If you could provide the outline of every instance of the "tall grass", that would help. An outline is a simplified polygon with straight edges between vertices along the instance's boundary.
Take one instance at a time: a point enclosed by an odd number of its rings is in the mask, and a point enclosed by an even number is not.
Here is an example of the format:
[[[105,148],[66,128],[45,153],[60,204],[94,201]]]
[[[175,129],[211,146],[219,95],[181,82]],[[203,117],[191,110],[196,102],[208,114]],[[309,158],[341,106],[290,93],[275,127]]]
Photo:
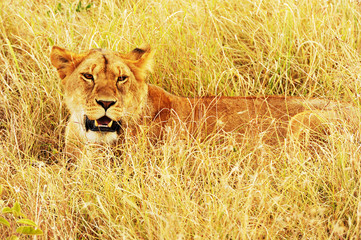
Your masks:
[[[164,144],[152,146],[144,136],[135,141],[129,140],[118,148],[124,153],[119,156],[105,148],[99,147],[103,153],[94,159],[86,159],[71,173],[63,167],[64,128],[69,115],[62,101],[62,89],[56,72],[50,65],[48,56],[52,45],[59,45],[77,52],[100,47],[125,52],[145,42],[149,43],[157,50],[155,70],[148,80],[175,94],[186,96],[227,95],[277,95],[319,97],[358,103],[360,91],[361,6],[359,1],[273,0],[248,1],[244,0],[144,1],[117,0],[87,1],[26,0],[22,1],[2,0],[0,6],[0,183],[3,188],[0,201],[0,208],[19,202],[26,216],[36,222],[44,234],[40,239],[325,239],[358,239],[360,235],[361,205],[360,186],[361,172],[358,133],[348,131],[348,123],[343,124],[341,133],[331,133],[327,144],[320,144],[315,151],[308,148],[295,150],[286,143],[280,146],[268,146],[259,141],[246,140],[241,144],[234,142],[232,134],[226,137],[226,141],[219,143],[216,135],[205,142],[188,139],[177,141],[170,136]],[[14,233],[15,220],[11,219],[11,228],[0,225],[0,238],[4,239]]]

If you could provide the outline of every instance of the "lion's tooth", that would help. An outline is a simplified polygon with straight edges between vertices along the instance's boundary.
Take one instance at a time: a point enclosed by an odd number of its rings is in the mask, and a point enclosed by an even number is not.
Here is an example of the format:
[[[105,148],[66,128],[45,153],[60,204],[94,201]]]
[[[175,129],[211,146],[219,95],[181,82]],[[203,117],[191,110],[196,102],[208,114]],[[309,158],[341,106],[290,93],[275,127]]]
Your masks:
[[[95,121],[95,126],[98,127],[99,125],[96,119]]]
[[[114,121],[110,121],[107,126],[110,127],[112,126],[113,122]]]

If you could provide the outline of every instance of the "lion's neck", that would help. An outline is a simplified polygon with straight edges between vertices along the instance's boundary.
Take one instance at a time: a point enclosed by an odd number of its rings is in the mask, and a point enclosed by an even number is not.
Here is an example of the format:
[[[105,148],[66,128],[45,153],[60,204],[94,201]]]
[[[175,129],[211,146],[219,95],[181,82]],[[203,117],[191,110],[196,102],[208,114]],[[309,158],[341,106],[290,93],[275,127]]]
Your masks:
[[[169,117],[169,115],[172,110],[174,111],[174,103],[177,102],[178,97],[167,92],[161,88],[154,85],[149,84],[148,87],[148,95],[147,104],[148,106],[146,115],[153,118],[154,119],[158,117],[162,117],[163,120],[167,120]]]
[[[192,98],[180,97],[172,94],[157,86],[149,84],[148,87],[148,97],[147,102],[148,108],[146,116],[152,117],[153,120],[159,119],[162,121],[166,121],[173,116],[181,120],[184,120],[192,116],[195,112],[197,112],[199,107],[203,102],[203,98]]]

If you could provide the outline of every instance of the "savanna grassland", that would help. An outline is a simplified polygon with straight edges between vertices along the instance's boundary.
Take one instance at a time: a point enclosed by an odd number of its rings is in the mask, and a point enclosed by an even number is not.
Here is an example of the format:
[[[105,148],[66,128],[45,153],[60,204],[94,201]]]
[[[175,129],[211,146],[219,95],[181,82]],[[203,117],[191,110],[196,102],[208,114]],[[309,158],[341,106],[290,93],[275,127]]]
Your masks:
[[[96,159],[82,160],[76,169],[69,171],[64,167],[63,136],[68,114],[62,99],[62,88],[56,71],[49,63],[50,46],[58,45],[78,53],[93,48],[106,48],[126,52],[146,42],[156,50],[154,71],[147,80],[175,94],[189,97],[217,95],[234,96],[284,95],[289,96],[317,97],[340,101],[348,101],[358,106],[361,89],[361,5],[360,1],[278,0],[195,0],[191,1],[169,0],[101,0],[97,1],[43,0],[0,0],[0,208],[12,207],[18,203],[24,215],[35,223],[44,235],[31,237],[16,232],[16,228],[23,225],[12,213],[0,213],[0,217],[9,221],[10,227],[0,223],[0,240],[15,235],[23,239],[361,239],[361,174],[360,137],[357,127],[346,121],[327,137],[327,141],[315,142],[304,148],[291,145],[286,141],[278,146],[270,146],[254,139],[240,143],[234,141],[231,133],[223,142],[217,142],[217,135],[203,142],[190,138],[180,141],[171,137],[155,147],[144,136],[119,146],[123,154],[117,155],[103,146],[104,153]]]

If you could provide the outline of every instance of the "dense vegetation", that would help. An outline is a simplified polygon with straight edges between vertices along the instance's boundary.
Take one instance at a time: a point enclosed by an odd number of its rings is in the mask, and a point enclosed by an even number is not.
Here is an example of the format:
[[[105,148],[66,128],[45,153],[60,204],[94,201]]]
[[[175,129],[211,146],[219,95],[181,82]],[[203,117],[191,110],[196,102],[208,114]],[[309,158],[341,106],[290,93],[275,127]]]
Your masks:
[[[84,159],[74,171],[64,169],[63,134],[68,114],[63,102],[60,81],[49,61],[50,46],[58,45],[77,52],[100,47],[126,52],[145,42],[151,44],[156,51],[155,71],[148,80],[177,95],[190,96],[225,95],[229,96],[278,95],[316,97],[353,102],[357,106],[360,91],[361,5],[359,1],[275,0],[196,0],[192,1],[148,0],[143,1],[129,0],[76,1],[66,0],[1,0],[0,5],[0,172],[0,209],[20,204],[24,214],[36,223],[44,234],[36,239],[292,239],[357,239],[361,234],[361,188],[360,143],[358,132],[348,131],[348,123],[343,124],[342,131],[330,134],[327,144],[294,150],[286,142],[280,146],[268,146],[261,142],[247,141],[235,143],[230,135],[225,142],[217,143],[216,136],[207,141],[167,139],[164,144],[153,146],[144,137],[120,146],[123,154],[118,157],[104,147],[104,153],[96,159]],[[10,223],[10,227],[0,224],[0,239],[16,234],[16,217],[6,213],[0,213]]]

